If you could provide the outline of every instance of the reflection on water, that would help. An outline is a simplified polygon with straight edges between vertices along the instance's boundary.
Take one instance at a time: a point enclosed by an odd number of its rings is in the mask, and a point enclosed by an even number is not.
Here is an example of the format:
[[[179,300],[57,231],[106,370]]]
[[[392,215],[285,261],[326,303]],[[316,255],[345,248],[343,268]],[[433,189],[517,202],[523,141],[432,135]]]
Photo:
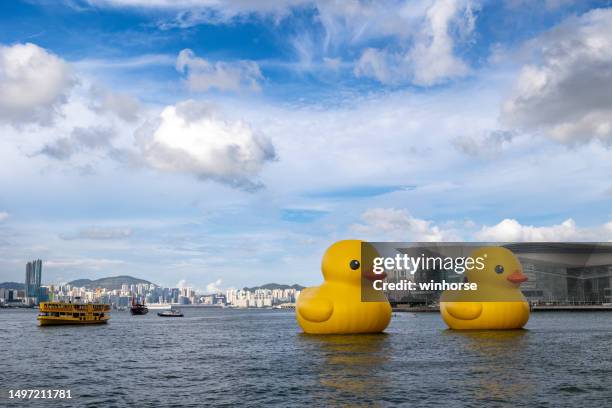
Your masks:
[[[300,341],[315,349],[318,354],[324,357],[319,369],[319,376],[320,384],[326,389],[330,389],[335,392],[346,393],[361,401],[381,399],[383,390],[380,385],[385,379],[381,376],[384,372],[383,367],[388,360],[391,349],[388,334],[344,335],[311,335],[302,333],[298,336]]]
[[[464,353],[473,355],[479,362],[471,369],[472,375],[465,378],[462,386],[471,387],[475,390],[475,396],[480,399],[495,401],[508,401],[523,396],[528,396],[536,391],[535,384],[531,378],[518,374],[512,367],[527,367],[529,363],[526,356],[528,330],[523,329],[513,330],[483,330],[457,331],[448,329],[444,332],[444,336],[454,336],[462,346]]]
[[[476,330],[460,331],[448,329],[443,332],[445,336],[453,336],[462,340],[461,344],[469,350],[479,353],[482,357],[501,358],[507,358],[512,359],[521,357],[521,351],[524,346],[525,340],[528,330],[523,329],[513,330]]]

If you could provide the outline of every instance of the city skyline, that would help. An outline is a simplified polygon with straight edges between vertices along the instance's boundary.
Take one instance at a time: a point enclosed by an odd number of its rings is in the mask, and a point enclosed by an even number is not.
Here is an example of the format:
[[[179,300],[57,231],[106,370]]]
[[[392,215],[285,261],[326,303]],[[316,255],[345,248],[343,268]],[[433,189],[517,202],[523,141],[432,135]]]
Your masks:
[[[198,288],[251,286],[278,281],[308,285],[320,283],[321,254],[334,241],[353,238],[377,241],[612,241],[612,109],[609,99],[612,70],[612,11],[606,1],[501,1],[456,0],[386,1],[378,8],[369,2],[285,1],[272,2],[85,0],[54,2],[32,0],[0,3],[0,79],[0,185],[0,281],[22,281],[24,262],[37,258],[45,260],[45,277],[55,282],[120,275],[145,276],[167,287],[181,282]]]
[[[113,287],[92,281],[84,282],[80,280],[55,284],[41,284],[42,268],[42,259],[27,262],[23,289],[0,287],[0,307],[33,307],[49,300],[64,302],[82,301],[107,303],[113,308],[126,308],[132,302],[162,305],[178,305],[225,306],[241,308],[268,308],[285,304],[294,306],[301,290],[299,285],[266,284],[259,287],[249,288],[233,288],[207,287],[206,291],[188,286],[166,287],[142,279],[126,276],[109,277],[105,279],[115,281]]]

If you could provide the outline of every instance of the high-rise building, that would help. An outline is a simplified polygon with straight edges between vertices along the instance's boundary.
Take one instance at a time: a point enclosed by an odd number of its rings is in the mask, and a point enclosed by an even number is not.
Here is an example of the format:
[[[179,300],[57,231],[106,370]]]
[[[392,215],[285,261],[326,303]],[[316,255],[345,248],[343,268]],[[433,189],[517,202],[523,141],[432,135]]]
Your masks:
[[[27,262],[26,266],[25,287],[25,298],[33,298],[35,303],[38,303],[38,298],[40,294],[41,281],[42,269],[42,260],[38,259],[30,262]]]

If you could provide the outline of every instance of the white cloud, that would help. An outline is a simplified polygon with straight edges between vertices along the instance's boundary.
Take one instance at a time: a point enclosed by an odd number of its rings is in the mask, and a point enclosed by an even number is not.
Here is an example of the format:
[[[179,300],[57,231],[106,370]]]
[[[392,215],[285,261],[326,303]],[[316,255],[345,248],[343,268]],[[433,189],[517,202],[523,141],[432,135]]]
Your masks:
[[[9,217],[9,213],[4,211],[3,211],[1,212],[0,213],[0,222],[5,220]]]
[[[77,153],[85,151],[98,150],[102,149],[107,150],[112,148],[111,141],[116,135],[113,129],[97,126],[87,128],[77,127],[73,129],[69,137],[62,137],[47,144],[40,150],[39,154],[48,156],[58,160],[67,160]]]
[[[538,227],[529,225],[523,225],[514,219],[505,219],[499,223],[493,226],[485,226],[475,234],[476,239],[481,241],[520,242],[556,242],[579,241],[612,241],[612,222],[606,224],[600,227],[584,228],[578,227],[573,219],[569,218],[560,224],[549,226],[542,226]]]
[[[178,72],[186,75],[186,82],[190,90],[195,91],[205,91],[215,88],[222,91],[238,91],[244,88],[254,91],[259,91],[260,87],[259,83],[263,78],[258,64],[252,61],[223,62],[225,61],[210,62],[203,58],[197,57],[191,49],[184,49],[179,53],[176,63],[176,68]]]
[[[446,241],[455,239],[456,235],[453,231],[443,229],[433,224],[433,222],[413,217],[406,210],[390,208],[375,208],[367,210],[361,214],[361,224],[354,224],[351,228],[353,232],[358,233],[361,239],[373,241],[378,240],[389,241],[393,240],[398,241],[420,241],[424,242],[433,241]]]
[[[413,44],[411,48],[395,51],[384,50],[372,48],[365,49],[355,66],[354,72],[356,76],[372,77],[382,83],[391,84],[409,81],[418,85],[429,86],[467,75],[470,70],[467,64],[454,54],[455,41],[451,35],[450,31],[452,24],[459,25],[462,29],[463,35],[468,35],[473,31],[475,19],[470,2],[464,2],[457,0],[436,0],[425,10],[420,23],[420,29],[412,34]]]
[[[397,72],[392,72],[393,68],[402,65],[401,56],[395,55],[390,55],[386,52],[373,48],[367,48],[362,53],[355,65],[354,72],[355,76],[360,77],[371,77],[377,79],[379,82],[389,84],[401,79],[406,76],[401,71]]]
[[[578,17],[572,17],[550,31],[530,43],[535,55],[533,63],[523,67],[516,81],[514,93],[502,106],[502,121],[508,125],[528,130],[542,131],[556,141],[571,145],[583,143],[596,139],[607,145],[612,145],[612,66],[612,10],[597,9]]]
[[[22,124],[32,122],[44,124],[50,123],[59,106],[65,102],[67,93],[75,82],[68,64],[59,57],[32,43],[9,46],[0,46],[0,120],[4,120],[14,124]]]
[[[487,242],[535,242],[612,241],[612,222],[597,226],[589,227],[579,227],[574,220],[570,218],[559,224],[548,226],[523,225],[514,219],[505,219],[497,224],[490,226],[485,225],[476,230],[476,224],[471,221],[461,222],[453,221],[438,225],[431,221],[415,218],[407,211],[403,209],[385,208],[376,208],[367,210],[360,215],[361,223],[353,224],[350,228],[352,232],[359,234],[359,238],[372,241],[420,241],[424,242],[473,240]]]
[[[109,71],[110,70],[128,70],[162,66],[174,66],[177,58],[173,55],[165,54],[143,54],[138,56],[98,59],[94,58],[87,58],[75,61],[71,64],[81,71],[89,71],[94,73],[101,70]]]
[[[501,152],[506,144],[510,143],[514,136],[513,132],[505,130],[496,130],[474,135],[461,135],[451,141],[454,147],[466,154],[472,156],[495,157],[496,154]]]
[[[250,190],[257,188],[261,185],[253,181],[265,163],[275,158],[275,150],[270,140],[252,129],[249,125],[242,121],[228,121],[221,116],[214,106],[192,100],[188,100],[165,108],[157,121],[147,123],[136,131],[137,143],[145,160],[154,168],[165,171],[190,173],[203,180],[212,179],[234,187]]]
[[[140,101],[132,96],[124,93],[94,87],[91,91],[91,95],[92,99],[90,105],[93,110],[100,113],[109,112],[128,122],[134,122],[138,120],[141,109]]]
[[[210,294],[217,293],[221,292],[221,287],[219,286],[223,283],[221,279],[217,279],[216,281],[208,283],[206,286],[206,293]]]
[[[468,9],[462,9],[458,0],[437,0],[427,11],[424,28],[420,34],[420,38],[407,57],[414,61],[414,83],[421,85],[431,85],[457,77],[465,76],[469,71],[468,65],[454,55],[454,41],[449,32],[450,26],[454,19],[467,19],[466,27],[470,33],[473,29],[473,21],[474,17],[471,11],[469,2],[464,5]]]

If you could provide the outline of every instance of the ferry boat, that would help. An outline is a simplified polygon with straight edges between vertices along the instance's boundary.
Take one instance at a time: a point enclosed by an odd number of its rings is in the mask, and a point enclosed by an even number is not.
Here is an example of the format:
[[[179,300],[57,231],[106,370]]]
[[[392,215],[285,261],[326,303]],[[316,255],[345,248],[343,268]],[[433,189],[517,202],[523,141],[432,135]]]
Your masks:
[[[170,309],[172,310],[167,310],[162,312],[158,312],[157,315],[161,317],[184,317],[183,313],[179,312],[181,311]]]
[[[105,324],[110,318],[110,312],[111,308],[109,304],[97,303],[84,303],[56,302],[53,301],[49,302],[41,302],[39,306],[39,312],[37,319],[41,326],[52,325],[83,324]]]

